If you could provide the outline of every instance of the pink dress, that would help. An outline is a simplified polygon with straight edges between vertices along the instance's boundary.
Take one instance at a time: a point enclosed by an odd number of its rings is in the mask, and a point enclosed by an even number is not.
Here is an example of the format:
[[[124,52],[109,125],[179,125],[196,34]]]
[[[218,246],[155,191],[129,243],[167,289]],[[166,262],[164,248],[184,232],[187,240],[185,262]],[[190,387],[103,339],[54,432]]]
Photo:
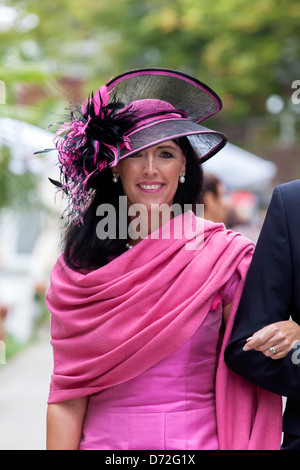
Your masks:
[[[239,277],[235,274],[221,292],[222,302],[217,308],[211,309],[200,327],[190,339],[170,355],[138,376],[128,381],[99,392],[90,396],[79,449],[84,450],[184,450],[188,449],[199,450],[218,450],[218,444],[215,405],[215,374],[218,357],[218,341],[222,318],[222,308],[232,302]]]

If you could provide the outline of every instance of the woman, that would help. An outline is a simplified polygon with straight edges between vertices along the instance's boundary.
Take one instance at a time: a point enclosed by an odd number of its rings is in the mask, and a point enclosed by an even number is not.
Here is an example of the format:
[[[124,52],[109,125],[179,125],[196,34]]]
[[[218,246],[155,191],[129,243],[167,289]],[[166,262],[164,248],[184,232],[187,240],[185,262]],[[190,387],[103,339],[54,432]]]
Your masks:
[[[195,217],[191,209],[201,190],[202,172],[200,165],[225,145],[225,136],[197,124],[222,108],[219,97],[201,82],[183,73],[165,69],[141,69],[125,73],[111,80],[84,104],[59,131],[62,136],[57,145],[63,181],[55,183],[68,195],[67,220],[69,227],[66,233],[64,250],[53,270],[47,296],[47,304],[52,316],[51,326],[54,366],[48,403],[48,449],[232,449],[279,448],[281,429],[281,400],[273,394],[259,390],[231,372],[224,363],[223,354],[230,332],[236,307],[253,251],[253,244],[236,233],[225,230],[224,226]],[[267,426],[272,426],[273,434],[266,433]]]

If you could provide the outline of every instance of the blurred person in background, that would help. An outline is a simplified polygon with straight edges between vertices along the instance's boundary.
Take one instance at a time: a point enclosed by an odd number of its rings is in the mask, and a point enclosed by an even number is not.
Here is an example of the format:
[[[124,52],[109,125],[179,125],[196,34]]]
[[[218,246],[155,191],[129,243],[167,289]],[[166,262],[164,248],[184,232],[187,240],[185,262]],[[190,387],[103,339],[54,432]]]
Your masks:
[[[210,220],[217,223],[225,223],[227,214],[226,193],[225,187],[219,178],[212,174],[204,173],[203,189],[201,195],[198,202],[204,204],[204,215],[205,219]]]
[[[62,180],[54,182],[68,197],[67,220],[63,251],[51,273],[51,282],[46,298],[51,317],[51,330],[54,364],[48,401],[47,449],[210,449],[279,449],[281,433],[281,399],[276,395],[260,390],[231,371],[224,362],[224,349],[230,335],[234,315],[254,248],[252,242],[218,224],[196,217],[185,205],[192,206],[202,189],[202,163],[223,147],[227,138],[198,124],[221,108],[220,98],[207,86],[182,72],[155,68],[130,71],[112,79],[85,102],[58,131],[59,139],[57,145]],[[141,226],[144,221],[131,211],[138,203],[148,223],[154,218],[153,206],[168,206],[169,217],[154,232],[150,224],[145,234],[135,237],[129,229],[133,222]],[[117,217],[111,222],[101,210],[113,208]],[[172,214],[175,204],[181,209],[179,215]],[[120,202],[121,196],[126,198],[125,211]],[[265,432],[271,425],[272,433]]]
[[[197,203],[204,205],[204,218],[212,221],[216,223],[224,223],[227,228],[240,233],[245,237],[256,243],[259,233],[260,227],[252,220],[253,216],[255,195],[249,193],[249,198],[251,206],[251,211],[248,206],[242,212],[243,218],[241,215],[241,208],[236,207],[235,195],[227,192],[226,188],[220,179],[212,174],[204,173],[203,189]]]
[[[5,322],[7,315],[8,310],[7,306],[0,303],[0,341],[4,341],[5,339]]]

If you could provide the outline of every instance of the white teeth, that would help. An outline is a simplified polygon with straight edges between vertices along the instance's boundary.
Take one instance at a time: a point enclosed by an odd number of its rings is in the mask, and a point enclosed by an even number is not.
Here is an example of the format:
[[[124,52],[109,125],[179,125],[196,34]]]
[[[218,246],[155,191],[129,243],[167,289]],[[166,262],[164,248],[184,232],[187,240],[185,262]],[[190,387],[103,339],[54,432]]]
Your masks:
[[[154,190],[159,188],[163,185],[158,184],[150,185],[140,184],[140,187],[143,189]]]

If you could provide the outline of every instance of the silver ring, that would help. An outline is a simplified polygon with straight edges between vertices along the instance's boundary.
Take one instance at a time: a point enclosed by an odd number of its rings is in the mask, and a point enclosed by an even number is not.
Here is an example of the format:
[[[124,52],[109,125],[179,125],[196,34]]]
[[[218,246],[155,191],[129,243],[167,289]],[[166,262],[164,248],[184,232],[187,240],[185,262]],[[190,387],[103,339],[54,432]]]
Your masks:
[[[274,354],[277,354],[277,352],[275,348],[276,347],[270,347],[269,350],[271,352]]]

